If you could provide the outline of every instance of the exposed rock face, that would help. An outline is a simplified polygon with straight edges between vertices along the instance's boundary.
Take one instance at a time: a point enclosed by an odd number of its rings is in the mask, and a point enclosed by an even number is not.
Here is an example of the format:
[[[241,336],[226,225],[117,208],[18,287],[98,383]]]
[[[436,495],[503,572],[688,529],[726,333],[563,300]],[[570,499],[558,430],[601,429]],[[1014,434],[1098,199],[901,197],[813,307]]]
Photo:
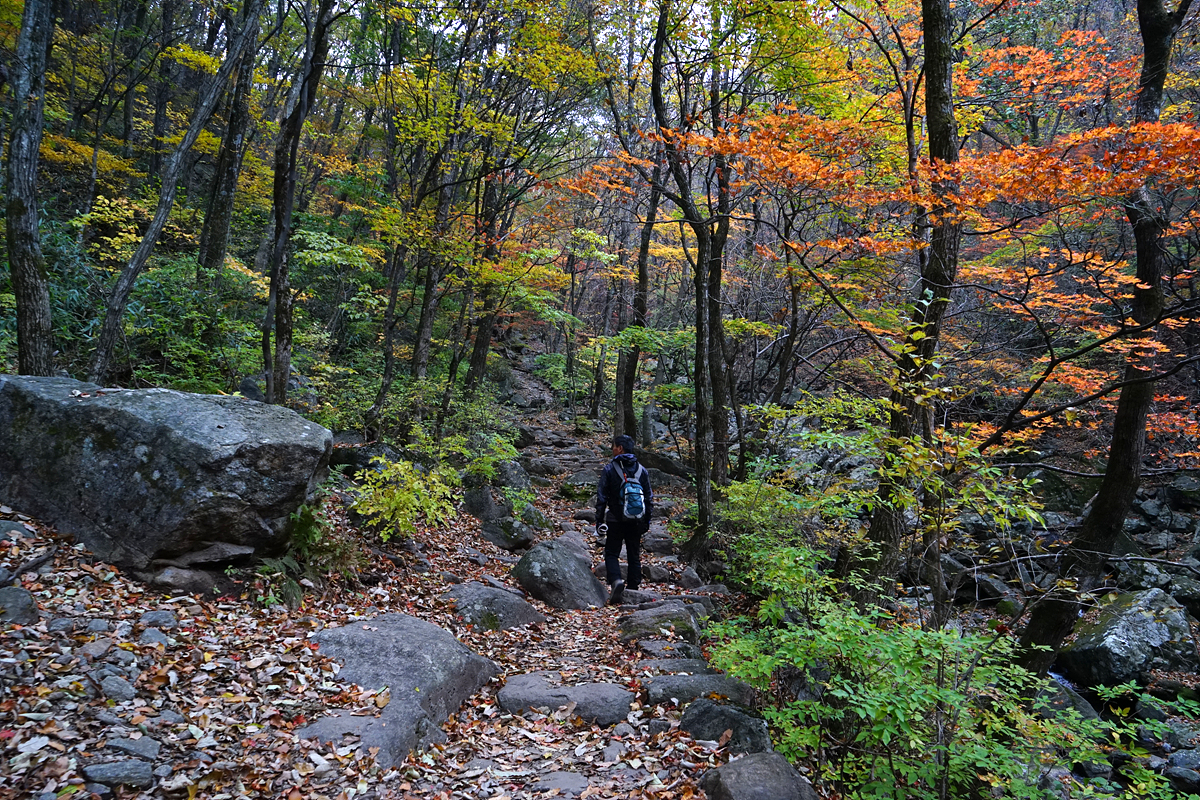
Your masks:
[[[197,395],[162,389],[110,390],[68,379],[0,376],[0,498],[82,540],[99,556],[118,565],[140,569],[157,559],[171,559],[221,543],[250,547],[259,553],[276,550],[285,539],[291,515],[325,476],[332,441],[330,432],[283,408],[234,397]]]
[[[621,637],[623,641],[628,641],[653,638],[660,636],[663,630],[672,631],[687,642],[698,643],[701,635],[701,616],[705,611],[703,606],[688,604],[678,600],[669,600],[652,607],[636,611],[621,619]]]
[[[691,675],[673,674],[655,676],[644,679],[643,684],[647,691],[649,702],[654,705],[674,701],[682,705],[702,697],[718,696],[726,698],[736,705],[750,706],[754,703],[756,694],[754,688],[740,681],[723,675],[707,674],[697,674]]]
[[[556,608],[583,609],[593,606],[603,606],[608,598],[603,586],[591,572],[591,565],[587,555],[577,541],[564,536],[558,539],[537,544],[523,556],[513,570],[512,575],[522,588],[532,596]]]
[[[340,743],[343,735],[358,736],[362,748],[380,747],[379,763],[389,765],[402,761],[412,749],[446,740],[440,727],[443,721],[498,672],[494,663],[470,651],[446,631],[430,623],[403,614],[389,614],[374,619],[366,626],[358,624],[325,630],[314,636],[323,653],[344,664],[338,678],[375,690],[389,687],[391,699],[379,717],[361,717],[343,713],[326,717],[296,732],[302,737]]]
[[[1115,685],[1130,681],[1144,682],[1149,671],[1155,669],[1192,672],[1200,671],[1200,665],[1189,627],[1189,616],[1184,608],[1160,589],[1153,589],[1134,595],[1123,595],[1107,607],[1096,622],[1078,626],[1076,640],[1062,649],[1056,661],[1063,674],[1075,683],[1086,686]]]

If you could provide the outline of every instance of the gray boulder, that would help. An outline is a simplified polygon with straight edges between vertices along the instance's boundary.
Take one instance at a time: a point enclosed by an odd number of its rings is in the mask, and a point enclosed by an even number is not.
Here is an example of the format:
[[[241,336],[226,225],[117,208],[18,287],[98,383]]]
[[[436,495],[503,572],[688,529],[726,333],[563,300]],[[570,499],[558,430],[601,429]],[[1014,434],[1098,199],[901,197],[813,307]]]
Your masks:
[[[655,638],[638,640],[638,648],[653,658],[672,659],[678,658],[689,659],[703,659],[703,653],[697,645],[684,641],[674,641]]]
[[[1170,592],[1172,597],[1186,608],[1193,617],[1200,618],[1200,581],[1188,574],[1173,576]]]
[[[1173,509],[1183,511],[1200,511],[1200,478],[1188,475],[1179,475],[1167,489],[1167,494],[1170,505]]]
[[[481,526],[481,537],[504,550],[512,551],[528,549],[536,539],[536,529],[522,520],[508,516],[497,519],[484,521]]]
[[[576,541],[565,536],[554,540],[538,543],[523,556],[512,571],[512,576],[528,594],[556,608],[583,609],[593,606],[604,606],[607,600],[607,592],[592,573],[589,557]]]
[[[782,755],[773,752],[750,754],[704,774],[699,783],[710,800],[820,800],[818,795],[808,780],[799,774]]]
[[[291,516],[325,476],[332,441],[330,432],[287,409],[236,397],[197,395],[163,389],[109,390],[70,379],[0,376],[0,488],[5,501],[83,541],[97,556],[119,565],[140,569],[156,559],[171,559],[221,542],[250,547],[260,554],[280,550],[287,537]]]
[[[694,644],[699,642],[701,629],[700,618],[691,604],[676,600],[663,602],[652,607],[636,611],[621,620],[621,637],[623,641],[640,640],[646,638],[656,638],[662,636],[664,631],[672,632],[686,641]]]
[[[751,706],[755,699],[755,690],[747,684],[727,676],[711,674],[698,674],[694,675],[663,675],[650,677],[643,681],[650,704],[655,705],[676,701],[680,706],[702,697],[718,696],[726,698],[736,705]]]
[[[453,586],[443,597],[453,599],[458,613],[469,623],[491,630],[501,630],[536,622],[544,622],[546,618],[523,599],[508,591],[495,588],[474,582]]]
[[[594,495],[598,484],[600,472],[592,469],[577,472],[565,479],[559,488],[559,496],[569,500],[584,500]]]
[[[0,622],[25,625],[36,622],[39,618],[37,605],[32,595],[28,590],[15,586],[2,586],[0,590]]]
[[[635,698],[633,693],[615,684],[603,683],[592,683],[569,686],[558,685],[557,673],[539,671],[511,676],[496,697],[500,706],[507,711],[515,713],[531,708],[547,708],[551,711],[575,703],[573,713],[590,722],[594,722],[603,727],[613,725],[625,719]]]
[[[703,659],[681,658],[663,658],[659,659],[645,659],[637,663],[638,672],[648,670],[658,674],[716,674],[714,670]]]
[[[1095,623],[1079,625],[1075,641],[1060,650],[1057,660],[1059,670],[1075,684],[1084,686],[1115,685],[1129,681],[1145,682],[1150,670],[1200,672],[1200,664],[1189,626],[1189,616],[1184,608],[1160,589],[1152,589],[1141,593],[1122,595],[1103,610]]]
[[[388,687],[391,699],[378,717],[356,716],[339,711],[297,731],[298,736],[340,743],[344,735],[358,736],[360,749],[380,748],[376,759],[386,767],[403,761],[411,750],[446,740],[440,724],[497,673],[496,664],[468,650],[448,632],[432,624],[403,614],[386,614],[366,623],[323,630],[314,636],[322,653],[342,663],[338,678],[375,691]]]
[[[706,698],[700,698],[688,705],[681,718],[680,727],[694,738],[702,740],[720,740],[727,730],[731,734],[727,744],[730,753],[755,753],[773,750],[766,721],[735,707],[716,703]]]

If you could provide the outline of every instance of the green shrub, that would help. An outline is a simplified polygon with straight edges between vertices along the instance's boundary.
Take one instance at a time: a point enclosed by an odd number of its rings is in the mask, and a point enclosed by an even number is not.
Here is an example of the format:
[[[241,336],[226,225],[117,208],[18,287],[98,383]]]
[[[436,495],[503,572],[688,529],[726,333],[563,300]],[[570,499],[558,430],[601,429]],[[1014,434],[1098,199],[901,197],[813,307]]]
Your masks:
[[[417,522],[443,524],[455,515],[454,499],[459,482],[457,473],[452,469],[441,467],[425,470],[407,461],[392,462],[378,457],[373,463],[377,466],[362,473],[354,505],[355,510],[372,520],[385,542],[395,533],[408,537],[415,533]]]

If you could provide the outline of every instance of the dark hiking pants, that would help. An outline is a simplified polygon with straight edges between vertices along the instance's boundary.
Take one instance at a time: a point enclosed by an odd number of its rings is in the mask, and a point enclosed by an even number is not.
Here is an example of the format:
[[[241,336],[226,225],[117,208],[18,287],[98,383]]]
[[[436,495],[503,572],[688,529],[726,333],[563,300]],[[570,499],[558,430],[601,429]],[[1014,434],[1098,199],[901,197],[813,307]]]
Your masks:
[[[623,545],[626,551],[628,564],[627,585],[630,589],[637,589],[641,583],[640,551],[642,531],[640,523],[631,524],[610,523],[605,546],[605,565],[607,582],[611,586],[621,577],[620,566],[620,556]]]

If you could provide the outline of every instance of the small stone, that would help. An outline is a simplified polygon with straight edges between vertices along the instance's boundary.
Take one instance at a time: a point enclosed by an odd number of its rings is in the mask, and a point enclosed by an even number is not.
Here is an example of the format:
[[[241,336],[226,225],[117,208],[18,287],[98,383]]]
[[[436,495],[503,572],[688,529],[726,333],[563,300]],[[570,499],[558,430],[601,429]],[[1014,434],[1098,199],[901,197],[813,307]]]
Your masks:
[[[165,778],[174,772],[174,767],[170,764],[163,764],[153,769],[153,774],[159,778]]]
[[[110,629],[110,623],[104,619],[92,619],[86,624],[85,631],[88,633],[107,633]]]
[[[90,795],[94,795],[99,797],[103,800],[114,796],[111,788],[102,784],[96,783],[85,784],[84,791]],[[50,795],[55,798],[58,795]]]
[[[618,761],[625,752],[625,747],[619,742],[612,742],[603,749],[601,759],[603,763],[612,763]]]
[[[0,585],[7,585],[11,583],[15,577],[11,571],[4,567],[0,567]]]
[[[99,638],[78,648],[77,653],[89,661],[93,661],[106,655],[113,646],[113,640],[106,638]]]
[[[659,718],[655,718],[650,720],[648,724],[648,731],[651,737],[653,736],[668,732],[671,728],[671,723],[667,720]]]
[[[72,618],[59,617],[51,620],[47,625],[47,631],[51,633],[70,632],[74,630],[75,622]]]
[[[148,628],[143,631],[138,640],[139,644],[148,645],[158,645],[169,646],[170,640],[163,632],[156,628]]]
[[[144,613],[139,619],[139,623],[147,627],[151,627],[168,630],[175,629],[178,625],[178,619],[175,613],[169,610],[155,610]]]
[[[120,701],[125,701],[133,699],[137,693],[133,686],[125,679],[115,675],[110,675],[101,681],[100,687],[106,697]]]
[[[152,761],[158,757],[162,745],[154,739],[146,736],[136,739],[129,738],[111,739],[107,741],[108,746],[119,751],[147,760]]]
[[[38,608],[32,594],[24,588],[13,586],[2,586],[0,590],[0,622],[24,625],[36,622],[38,618]]]
[[[175,711],[170,709],[163,709],[160,713],[160,719],[167,724],[175,725],[187,723],[187,718]]]
[[[125,761],[106,762],[84,766],[82,770],[86,779],[91,781],[109,786],[126,785],[138,788],[146,788],[152,785],[154,777],[150,763],[139,760],[123,760]]]

